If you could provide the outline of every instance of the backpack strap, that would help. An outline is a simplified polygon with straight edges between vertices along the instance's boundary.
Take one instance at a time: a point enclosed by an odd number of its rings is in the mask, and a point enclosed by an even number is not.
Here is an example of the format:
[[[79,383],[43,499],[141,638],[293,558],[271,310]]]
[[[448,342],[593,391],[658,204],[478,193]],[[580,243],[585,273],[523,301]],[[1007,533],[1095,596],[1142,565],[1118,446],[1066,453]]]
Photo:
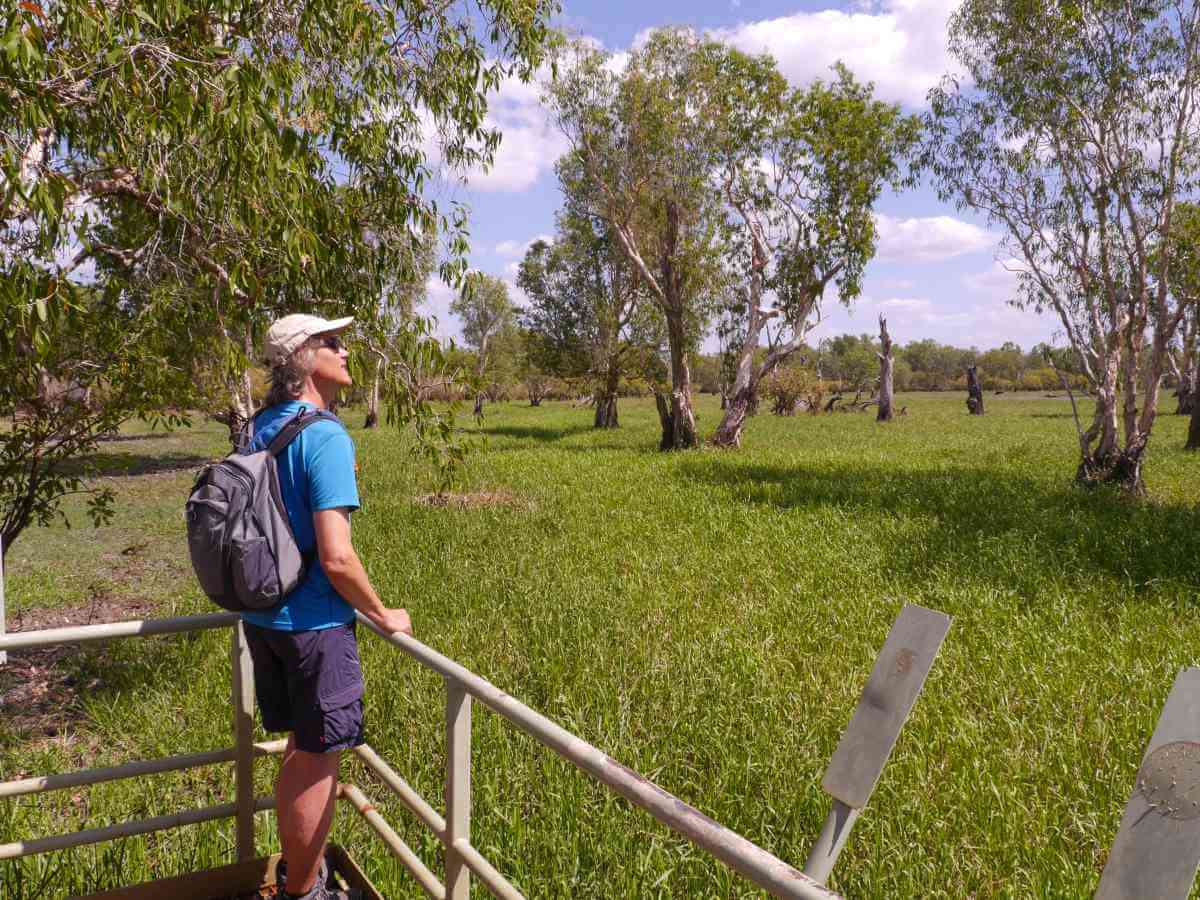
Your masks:
[[[272,440],[266,449],[272,456],[276,456],[284,450],[305,428],[322,420],[332,421],[345,427],[339,418],[326,410],[301,411],[284,425]]]

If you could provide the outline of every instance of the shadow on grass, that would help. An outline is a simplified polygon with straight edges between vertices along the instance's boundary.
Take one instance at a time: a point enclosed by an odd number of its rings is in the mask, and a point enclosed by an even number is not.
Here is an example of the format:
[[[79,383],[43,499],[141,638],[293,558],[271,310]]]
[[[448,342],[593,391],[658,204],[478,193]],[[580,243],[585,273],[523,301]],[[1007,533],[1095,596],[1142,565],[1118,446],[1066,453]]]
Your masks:
[[[51,738],[86,727],[89,702],[108,704],[127,694],[141,692],[161,682],[164,671],[174,670],[174,677],[183,677],[186,668],[179,662],[186,650],[184,643],[196,639],[193,634],[158,638],[124,638],[102,643],[64,644],[11,652],[8,665],[0,669],[0,713],[8,725],[0,737],[0,750],[18,746],[27,741]]]
[[[1173,581],[1194,598],[1200,589],[1200,507],[1129,501],[1108,488],[1088,491],[1064,483],[1060,489],[1015,473],[979,468],[939,471],[862,465],[784,466],[740,463],[711,456],[683,461],[678,470],[684,478],[727,491],[731,500],[784,509],[830,507],[868,512],[877,523],[881,516],[922,517],[933,520],[919,541],[898,540],[886,550],[887,567],[899,577],[927,581],[935,566],[947,566],[1021,590],[1036,590],[1052,575],[1064,574],[1083,579],[1100,573],[1146,591]]]
[[[118,443],[137,442],[157,440],[161,440],[180,436],[176,433],[163,431],[132,434],[111,434],[101,435],[97,440],[102,443]]]
[[[542,426],[504,425],[488,426],[481,427],[477,432],[491,436],[499,436],[533,440],[545,443],[554,442],[576,434],[590,432],[594,430],[591,425],[574,425],[557,428]]]
[[[210,462],[211,458],[188,453],[136,454],[101,452],[88,455],[77,460],[68,460],[61,465],[63,471],[88,477],[97,476],[133,476],[176,472],[184,470],[195,470]]]

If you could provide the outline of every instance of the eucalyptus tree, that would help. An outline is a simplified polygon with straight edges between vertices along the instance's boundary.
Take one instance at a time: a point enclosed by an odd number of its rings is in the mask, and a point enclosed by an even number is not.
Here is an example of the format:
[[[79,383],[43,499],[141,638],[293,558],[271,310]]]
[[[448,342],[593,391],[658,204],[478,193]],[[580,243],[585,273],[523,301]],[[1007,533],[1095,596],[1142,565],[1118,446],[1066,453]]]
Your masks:
[[[1154,249],[1173,240],[1178,202],[1195,193],[1200,171],[1200,7],[1191,0],[1150,0],[1132,5],[1119,0],[1088,0],[1073,4],[1014,4],[999,0],[966,0],[950,21],[950,49],[969,77],[946,80],[931,93],[927,156],[942,196],[982,212],[1005,230],[1005,247],[1021,264],[1018,305],[1055,312],[1097,399],[1090,427],[1079,427],[1080,483],[1113,482],[1136,494],[1144,490],[1142,466],[1159,404],[1159,389],[1171,343],[1186,308],[1171,295],[1171,254],[1157,254]]]
[[[461,319],[464,340],[476,354],[475,373],[478,382],[475,405],[475,415],[482,415],[484,393],[482,384],[487,369],[491,345],[502,333],[513,328],[516,322],[516,310],[509,297],[507,285],[500,279],[483,273],[473,273],[466,281],[462,290],[451,303],[449,311]]]
[[[595,407],[594,428],[618,428],[618,401],[620,382],[640,355],[659,343],[657,322],[648,316],[649,299],[640,275],[604,221],[566,207],[560,215],[554,242],[537,241],[530,247],[520,265],[517,282],[531,302],[521,315],[523,326],[539,337],[545,364],[554,374],[567,379],[587,379],[591,384]]]
[[[401,265],[382,279],[376,317],[362,331],[360,336],[367,350],[369,358],[363,361],[368,372],[367,410],[364,428],[373,428],[379,424],[381,392],[385,382],[384,371],[399,354],[404,341],[396,341],[408,328],[425,297],[427,280],[437,268],[437,241],[435,235],[409,235],[408,248]]]
[[[901,164],[917,142],[919,119],[901,114],[900,107],[873,99],[873,86],[859,84],[844,66],[837,64],[833,81],[789,89],[770,57],[752,57],[712,42],[703,47],[714,143],[715,171],[727,212],[734,272],[742,286],[731,312],[740,321],[730,396],[713,441],[719,446],[738,446],[748,410],[753,406],[761,381],[803,345],[828,285],[835,284],[840,302],[848,306],[861,293],[863,270],[875,253],[876,231],[871,208],[886,184],[901,185]],[[757,353],[765,336],[767,353]]]
[[[1200,449],[1200,206],[1194,203],[1180,203],[1176,209],[1171,239],[1163,248],[1170,257],[1170,289],[1175,301],[1186,309],[1180,328],[1177,347],[1172,348],[1169,362],[1177,381],[1178,414],[1192,416],[1185,449]]]
[[[1200,206],[1195,203],[1181,203],[1177,210],[1177,226],[1166,248],[1171,258],[1169,287],[1177,303],[1181,304],[1186,310],[1181,328],[1179,362],[1177,367],[1179,407],[1177,412],[1190,415],[1190,423],[1184,449],[1200,450]]]
[[[570,45],[554,80],[547,85],[546,102],[573,149],[558,169],[570,192],[590,214],[603,219],[638,274],[645,291],[663,316],[670,366],[670,399],[656,392],[663,435],[662,449],[684,449],[698,444],[692,401],[692,383],[688,357],[697,347],[710,311],[711,282],[720,275],[720,198],[711,183],[712,157],[711,122],[703,112],[713,82],[704,76],[703,42],[684,29],[656,30],[645,45],[633,51],[620,75],[603,52],[582,43]]]
[[[444,232],[452,254],[445,275],[456,278],[465,241],[465,211],[443,212],[423,197],[429,124],[440,133],[443,157],[451,166],[487,163],[499,137],[484,125],[487,93],[511,73],[528,78],[543,59],[550,0],[479,0],[473,7],[398,0],[315,0],[302,4],[271,0],[193,0],[187,3],[72,0],[24,0],[0,11],[0,368],[0,409],[20,413],[0,441],[0,533],[6,550],[25,526],[53,515],[62,494],[77,487],[63,461],[94,449],[96,436],[132,415],[200,405],[191,373],[204,359],[224,359],[230,372],[243,371],[252,337],[278,312],[304,310],[375,320],[382,284],[402,266],[410,234]],[[388,406],[416,418],[423,434],[452,434],[433,408],[395,395]]]

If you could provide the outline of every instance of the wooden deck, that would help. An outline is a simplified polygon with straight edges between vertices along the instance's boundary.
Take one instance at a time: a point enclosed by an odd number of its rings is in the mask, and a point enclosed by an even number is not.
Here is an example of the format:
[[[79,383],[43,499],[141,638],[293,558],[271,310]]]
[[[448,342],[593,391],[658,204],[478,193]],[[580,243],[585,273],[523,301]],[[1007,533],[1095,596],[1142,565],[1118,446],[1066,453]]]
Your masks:
[[[244,862],[88,895],[74,900],[186,900],[266,900],[277,896],[276,869],[280,856],[276,854]],[[367,900],[384,900],[350,855],[337,845],[330,845],[327,852],[328,868],[349,887],[362,889]]]

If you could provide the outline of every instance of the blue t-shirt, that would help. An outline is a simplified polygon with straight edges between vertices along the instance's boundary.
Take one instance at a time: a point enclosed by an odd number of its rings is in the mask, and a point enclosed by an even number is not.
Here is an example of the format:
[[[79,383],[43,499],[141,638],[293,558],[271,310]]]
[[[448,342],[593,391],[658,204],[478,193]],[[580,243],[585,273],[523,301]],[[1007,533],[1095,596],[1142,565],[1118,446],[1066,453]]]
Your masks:
[[[306,427],[276,459],[282,496],[299,549],[311,559],[304,581],[286,597],[281,605],[269,611],[243,612],[244,620],[265,628],[286,631],[320,630],[348,623],[355,618],[354,609],[335,591],[317,557],[313,513],[320,510],[340,508],[356,509],[360,506],[356,483],[354,445],[344,426],[331,420],[322,420]],[[282,427],[302,410],[315,409],[312,404],[294,401],[265,409],[254,419],[254,437],[250,450],[264,449]]]

